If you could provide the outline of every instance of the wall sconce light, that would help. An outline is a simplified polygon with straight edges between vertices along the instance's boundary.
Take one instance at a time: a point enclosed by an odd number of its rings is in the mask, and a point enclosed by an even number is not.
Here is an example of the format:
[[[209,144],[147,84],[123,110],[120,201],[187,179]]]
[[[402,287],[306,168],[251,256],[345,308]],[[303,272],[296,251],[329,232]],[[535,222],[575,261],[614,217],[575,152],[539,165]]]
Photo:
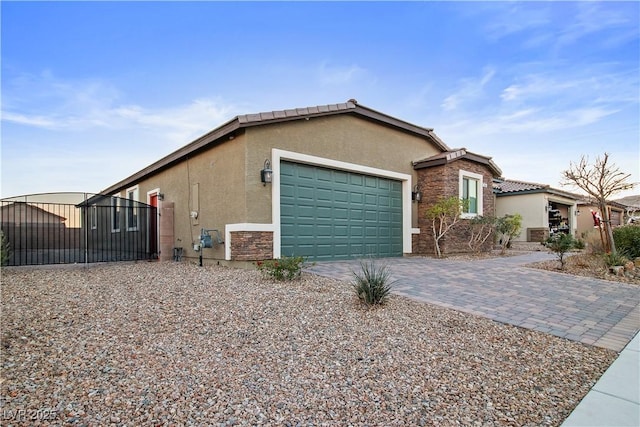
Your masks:
[[[419,189],[417,184],[416,184],[412,192],[412,201],[419,202],[421,201],[422,197],[422,195]]]
[[[272,178],[273,172],[271,168],[271,164],[269,160],[267,158],[264,163],[263,169],[261,171],[261,181],[265,187],[267,183],[271,183],[272,182]]]
[[[162,193],[158,193],[157,198],[158,196],[158,200],[163,201],[164,199],[164,194]]]

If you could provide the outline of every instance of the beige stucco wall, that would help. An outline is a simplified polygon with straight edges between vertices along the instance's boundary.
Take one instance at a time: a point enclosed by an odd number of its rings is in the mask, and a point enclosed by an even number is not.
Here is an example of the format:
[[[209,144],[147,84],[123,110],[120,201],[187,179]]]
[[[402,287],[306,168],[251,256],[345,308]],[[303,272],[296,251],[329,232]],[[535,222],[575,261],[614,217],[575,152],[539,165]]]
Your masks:
[[[500,217],[506,214],[513,214],[518,213],[523,216],[522,225],[522,232],[514,241],[527,241],[527,228],[549,228],[548,211],[544,208],[551,202],[559,203],[566,206],[560,208],[563,216],[568,218],[569,226],[575,236],[577,224],[575,213],[577,208],[574,200],[556,195],[544,193],[530,193],[526,194],[500,196],[496,197],[496,216]]]
[[[247,129],[247,159],[246,163],[247,171],[246,191],[248,215],[248,222],[263,223],[271,223],[271,191],[260,184],[260,172],[266,159],[271,159],[271,149],[275,148],[350,163],[412,175],[412,181],[416,182],[417,175],[413,169],[412,161],[422,159],[441,152],[424,139],[417,137],[352,116],[340,115],[341,116],[322,117],[287,122],[281,125],[262,126]],[[417,226],[417,211],[414,203],[412,217],[412,226]]]
[[[242,190],[245,185],[245,161],[244,157],[246,138],[241,134],[227,143],[216,146],[192,157],[187,161],[183,161],[139,183],[139,193],[140,201],[147,203],[147,192],[157,189],[164,195],[164,201],[160,201],[158,205],[168,202],[174,202],[174,232],[175,246],[184,247],[184,257],[198,257],[199,253],[193,250],[193,244],[198,243],[201,228],[218,229],[224,239],[225,224],[232,222],[244,222],[246,218],[246,199]],[[221,244],[216,247],[204,250],[205,258],[224,259],[224,248]],[[198,200],[191,200],[194,184],[198,184]],[[197,208],[198,215],[197,219],[191,218],[191,212]]]
[[[272,224],[272,184],[262,185],[260,175],[265,159],[272,159],[272,149],[279,149],[411,175],[414,183],[416,175],[411,162],[439,153],[438,149],[424,139],[359,118],[345,115],[304,119],[276,124],[246,128],[233,139],[191,157],[188,162],[183,161],[139,183],[139,197],[141,202],[147,202],[147,192],[157,189],[164,194],[164,201],[175,203],[175,246],[184,247],[184,257],[197,258],[200,254],[193,249],[193,244],[197,243],[201,228],[218,229],[224,240],[226,224]],[[225,256],[224,244],[212,249],[205,249],[203,255],[205,259],[223,260]],[[198,219],[191,219],[190,213],[195,207],[195,201],[190,201],[193,184],[199,184]],[[411,221],[413,227],[416,223],[416,208],[414,203]]]
[[[519,213],[522,217],[522,229],[521,234],[513,241],[527,241],[527,228],[535,228],[548,227],[548,219],[547,214],[544,208],[546,201],[543,193],[535,193],[531,194],[527,194],[504,196],[496,197],[496,216],[501,217],[507,214],[514,214]]]

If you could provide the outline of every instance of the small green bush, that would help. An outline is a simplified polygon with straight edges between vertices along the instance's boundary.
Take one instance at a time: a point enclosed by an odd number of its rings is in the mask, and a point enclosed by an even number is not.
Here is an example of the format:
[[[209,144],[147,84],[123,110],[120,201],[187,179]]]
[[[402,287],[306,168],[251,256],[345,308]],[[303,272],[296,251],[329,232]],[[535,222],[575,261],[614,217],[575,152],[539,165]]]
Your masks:
[[[624,266],[627,261],[628,263],[628,259],[623,253],[620,252],[616,253],[608,253],[604,255],[604,259],[605,263],[608,267],[619,266]]]
[[[581,250],[585,249],[586,245],[583,239],[576,239],[574,243],[574,248],[580,250]]]
[[[634,259],[640,256],[640,226],[636,225],[624,225],[613,229],[613,236],[617,251],[626,255],[631,259]]]
[[[369,306],[379,305],[384,304],[390,295],[394,282],[390,282],[391,274],[387,266],[377,266],[373,260],[360,262],[361,272],[353,272],[355,279],[353,286],[356,293],[361,302]]]
[[[258,268],[263,274],[276,280],[292,280],[301,276],[302,270],[306,261],[306,258],[299,256],[285,257],[278,259],[259,261],[256,264]]]
[[[575,247],[576,240],[574,238],[571,234],[560,233],[556,233],[548,238],[545,243],[548,248],[556,254],[561,265],[561,269],[563,270],[566,262],[565,255],[570,250]]]

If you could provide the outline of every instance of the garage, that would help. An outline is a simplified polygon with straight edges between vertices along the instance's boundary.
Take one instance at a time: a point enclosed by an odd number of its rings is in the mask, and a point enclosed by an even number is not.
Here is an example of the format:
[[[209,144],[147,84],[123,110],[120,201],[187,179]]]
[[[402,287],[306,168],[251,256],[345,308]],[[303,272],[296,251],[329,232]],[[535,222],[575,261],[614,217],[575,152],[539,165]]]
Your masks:
[[[312,260],[330,260],[366,257],[394,257],[403,255],[402,192],[402,182],[387,178],[299,163],[282,161],[280,171],[281,255],[286,256],[305,256]]]

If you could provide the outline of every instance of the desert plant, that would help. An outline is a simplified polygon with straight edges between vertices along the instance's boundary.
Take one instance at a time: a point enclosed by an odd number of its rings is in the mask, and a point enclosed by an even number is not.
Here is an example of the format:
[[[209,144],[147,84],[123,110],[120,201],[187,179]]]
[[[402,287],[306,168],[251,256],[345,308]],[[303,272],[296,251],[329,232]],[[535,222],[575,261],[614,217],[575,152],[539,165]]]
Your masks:
[[[565,256],[567,252],[574,248],[576,240],[574,238],[571,234],[558,233],[549,237],[545,242],[547,247],[557,255],[560,265],[561,270],[564,270],[565,263],[566,261]]]
[[[387,265],[376,265],[373,260],[360,262],[361,272],[353,272],[355,279],[353,287],[360,301],[369,306],[379,305],[384,304],[390,295],[394,282],[390,282],[391,274]]]
[[[6,238],[3,232],[0,229],[0,264],[1,266],[5,266],[7,262],[8,262],[11,255],[11,249],[9,241]]]
[[[640,257],[640,226],[636,225],[627,225],[619,227],[613,229],[613,238],[615,242],[615,245],[619,252],[631,259]]]
[[[288,257],[284,256],[279,259],[265,260],[256,262],[257,267],[263,274],[276,280],[291,280],[300,277],[306,259],[301,256],[296,256]]]
[[[433,205],[427,209],[426,214],[427,219],[431,221],[434,242],[435,252],[438,258],[442,256],[440,245],[441,240],[458,222],[464,206],[464,202],[455,196],[447,197],[439,200]]]
[[[501,248],[501,253],[504,254],[509,246],[512,239],[520,235],[522,223],[522,216],[517,213],[512,215],[507,214],[496,220],[496,231],[500,237],[499,240]]]
[[[480,251],[485,243],[495,230],[496,218],[491,216],[478,216],[469,220],[469,226],[470,234],[468,245],[471,251],[476,252]]]
[[[627,261],[628,263],[628,258],[619,251],[620,252],[613,252],[604,254],[604,258],[605,264],[609,267],[620,266],[624,266]]]

